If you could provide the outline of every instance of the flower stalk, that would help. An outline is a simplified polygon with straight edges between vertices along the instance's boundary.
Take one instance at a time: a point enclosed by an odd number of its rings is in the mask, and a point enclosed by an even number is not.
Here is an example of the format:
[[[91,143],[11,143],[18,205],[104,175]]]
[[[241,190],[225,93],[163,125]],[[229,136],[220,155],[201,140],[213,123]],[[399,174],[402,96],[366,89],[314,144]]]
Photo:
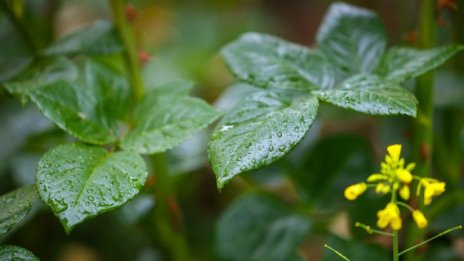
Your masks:
[[[415,95],[418,101],[417,116],[413,121],[412,153],[413,159],[417,164],[416,175],[423,177],[427,177],[431,175],[431,168],[433,145],[433,122],[434,116],[433,112],[434,108],[433,104],[434,84],[435,77],[433,72],[429,72],[417,78],[415,89]],[[419,28],[418,43],[418,48],[430,48],[435,46],[436,42],[436,12],[435,8],[436,0],[422,0],[421,4]],[[424,237],[424,232],[412,226],[408,228],[406,242],[412,244]],[[406,261],[415,261],[423,259],[418,255],[411,254],[406,256]]]

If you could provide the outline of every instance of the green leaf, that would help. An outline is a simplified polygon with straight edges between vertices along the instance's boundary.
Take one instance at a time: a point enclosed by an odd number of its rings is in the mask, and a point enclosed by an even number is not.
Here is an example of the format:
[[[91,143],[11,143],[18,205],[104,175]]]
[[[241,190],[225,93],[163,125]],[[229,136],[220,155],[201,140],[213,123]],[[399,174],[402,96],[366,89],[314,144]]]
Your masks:
[[[338,88],[318,91],[313,92],[322,100],[343,108],[351,109],[356,111],[374,115],[393,115],[402,114],[415,117],[417,101],[413,94],[400,86],[394,83],[383,80],[376,76],[372,75],[364,75],[356,75],[342,82]]]
[[[356,7],[343,3],[333,3],[326,14],[318,31],[316,38],[318,48],[342,71],[350,73],[369,72],[373,70],[377,64],[380,57],[384,51],[386,44],[386,38],[382,22],[376,14],[368,10]]]
[[[347,202],[343,195],[344,189],[349,185],[366,179],[371,170],[371,152],[368,141],[364,138],[357,135],[343,134],[339,134],[329,136],[319,140],[299,157],[298,161],[291,169],[291,174],[297,187],[302,194],[304,199],[309,202],[319,210],[327,212],[332,210],[339,209],[342,204]]]
[[[360,260],[367,260],[386,261],[391,260],[389,256],[385,250],[381,246],[372,244],[367,244],[364,242],[357,242],[353,240],[345,240],[335,236],[331,235],[327,240],[327,244],[341,253],[351,260],[355,261]],[[325,248],[323,261],[341,261],[340,257],[331,251]]]
[[[39,258],[38,258],[31,252],[23,248],[17,246],[7,245],[1,245],[0,248],[0,260],[4,260],[23,261],[39,261]]]
[[[238,174],[267,165],[282,157],[294,147],[304,136],[309,129],[317,113],[318,103],[317,98],[310,96],[304,96],[293,99],[288,93],[258,92],[243,100],[228,113],[216,128],[211,138],[208,151],[210,161],[217,178],[218,187],[222,188],[228,181]]]
[[[134,118],[135,126],[121,143],[121,148],[144,154],[151,154],[161,152],[170,149],[186,140],[194,134],[207,126],[220,116],[220,113],[215,110],[207,103],[199,99],[186,96],[191,87],[191,83],[179,82],[171,82],[163,85],[148,92],[136,109]]]
[[[11,230],[14,226],[25,218],[31,209],[33,204],[37,199],[37,193],[35,185],[28,185],[15,190],[11,192],[0,197],[0,235],[4,234]]]
[[[98,21],[90,25],[77,31],[67,35],[58,40],[45,50],[42,54],[51,56],[62,55],[73,55],[77,54],[98,55],[103,55],[121,52],[123,48],[116,31],[110,22],[102,21]]]
[[[280,39],[269,35],[254,33],[246,33],[239,38],[222,49],[222,54],[231,71],[238,79],[262,88],[292,90],[307,90],[331,87],[334,83],[334,71],[332,67],[321,53]]]
[[[113,142],[117,140],[118,132],[117,120],[122,120],[126,115],[126,111],[129,106],[129,87],[126,79],[121,75],[93,62],[88,62],[85,66],[84,72],[77,80],[72,82],[63,80],[59,80],[47,83],[29,92],[30,98],[38,106],[42,113],[60,127],[83,141],[96,144],[105,144]]]
[[[412,48],[402,47],[392,47],[385,53],[377,69],[377,73],[390,81],[399,83],[416,77],[436,68],[444,63],[460,51],[464,49],[464,46],[456,45],[447,45],[445,46],[437,47],[432,49],[420,50]]]
[[[117,152],[107,152],[104,148],[73,143],[60,146],[47,152],[39,162],[36,177],[37,185],[40,197],[44,203],[51,207],[54,213],[59,219],[68,233],[78,224],[87,219],[120,206],[138,194],[146,179],[147,172],[144,160],[138,155],[134,153],[121,151]]]
[[[312,224],[307,218],[294,213],[289,209],[280,201],[268,195],[262,194],[251,194],[236,201],[226,210],[217,223],[216,242],[217,251],[221,258],[225,260],[236,260],[265,261],[296,260],[296,250],[303,241],[311,228]]]

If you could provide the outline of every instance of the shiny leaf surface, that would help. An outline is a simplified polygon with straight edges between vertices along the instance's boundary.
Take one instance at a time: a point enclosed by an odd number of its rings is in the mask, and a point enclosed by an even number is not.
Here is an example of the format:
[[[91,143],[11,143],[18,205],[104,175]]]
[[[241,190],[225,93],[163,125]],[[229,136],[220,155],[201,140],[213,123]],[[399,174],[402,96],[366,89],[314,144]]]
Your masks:
[[[147,172],[144,160],[139,155],[129,152],[108,152],[103,148],[74,143],[60,146],[49,151],[43,156],[39,163],[36,178],[39,194],[43,202],[48,205],[59,219],[68,233],[79,223],[100,213],[108,211],[121,205],[138,194],[146,179]]]
[[[111,23],[104,21],[98,21],[90,25],[75,32],[73,32],[59,39],[43,52],[46,55],[63,55],[72,54],[102,55],[116,53],[122,51],[123,48],[116,31],[113,27]]]
[[[17,246],[7,245],[3,245],[1,246],[0,247],[0,260],[4,260],[23,261],[39,261],[39,259],[31,252],[23,248]]]
[[[173,82],[150,90],[136,109],[135,116],[135,126],[121,144],[122,148],[144,154],[151,154],[164,151],[182,143],[194,134],[207,126],[220,116],[220,113],[215,110],[207,103],[199,99],[186,96],[191,87],[191,83]]]
[[[32,208],[32,204],[36,201],[38,197],[35,185],[28,185],[15,190],[11,192],[0,197],[0,235],[4,234],[11,230],[15,225],[24,219]]]
[[[334,83],[334,72],[332,66],[328,63],[323,55],[317,51],[282,40],[276,37],[263,34],[253,33],[246,33],[235,41],[223,48],[222,54],[229,68],[238,79],[262,88],[293,90],[306,90],[331,87]]]
[[[386,38],[383,26],[380,20],[376,14],[368,10],[356,7],[343,3],[336,3],[331,5],[322,22],[316,37],[317,45],[320,50],[342,71],[350,73],[371,72],[375,67],[386,46]]]
[[[293,99],[286,93],[258,92],[243,100],[228,113],[217,126],[211,138],[208,151],[210,161],[217,178],[218,187],[220,188],[236,175],[251,170],[270,164],[283,156],[293,148],[304,136],[309,129],[317,113],[318,103],[317,98],[310,96],[304,96]]]
[[[251,194],[239,199],[228,208],[220,218],[217,225],[216,242],[218,255],[225,260],[241,260],[264,261],[297,260],[297,249],[304,239],[311,227],[311,223],[307,218],[293,213],[280,201],[268,195],[262,194]]]
[[[392,47],[385,53],[377,70],[377,73],[389,81],[400,82],[416,77],[436,68],[444,63],[464,48],[463,46],[455,45],[447,45],[430,49],[422,50],[404,47]]]
[[[118,135],[117,120],[125,117],[128,106],[129,98],[129,88],[126,79],[121,75],[93,62],[88,62],[81,76],[75,81],[58,80],[43,85],[29,93],[30,97],[39,108],[43,114],[55,123],[61,128],[80,139],[87,142],[97,144],[106,144],[116,141]]]
[[[351,109],[356,111],[374,115],[392,115],[403,114],[415,117],[417,101],[413,94],[396,84],[385,81],[373,75],[355,75],[341,83],[337,88],[315,92],[321,100],[328,102],[340,107]]]

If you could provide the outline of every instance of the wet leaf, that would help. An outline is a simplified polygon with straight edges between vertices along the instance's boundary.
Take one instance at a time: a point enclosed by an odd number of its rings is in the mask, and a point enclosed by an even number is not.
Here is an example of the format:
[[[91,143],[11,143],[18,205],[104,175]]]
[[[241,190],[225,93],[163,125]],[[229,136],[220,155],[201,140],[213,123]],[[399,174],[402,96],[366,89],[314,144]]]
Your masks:
[[[23,187],[22,187],[0,197],[0,235],[4,234],[11,230],[14,226],[25,218],[31,209],[33,204],[37,199],[37,193],[35,185],[28,185]]]
[[[393,82],[402,82],[406,80],[414,78],[436,68],[444,63],[460,51],[464,49],[464,46],[456,45],[447,45],[445,46],[437,47],[432,49],[420,50],[412,48],[402,47],[392,47],[385,53],[377,70],[377,73],[386,79]]]
[[[304,136],[309,129],[317,113],[318,103],[317,98],[310,96],[298,97],[294,99],[286,93],[258,92],[243,100],[228,113],[217,126],[211,138],[208,151],[210,161],[217,178],[217,183],[219,188],[223,187],[228,181],[238,174],[267,165],[282,157],[294,147]]]
[[[311,222],[306,218],[294,213],[289,209],[280,201],[268,195],[262,194],[252,194],[241,198],[234,202],[224,213],[220,218],[217,224],[216,242],[217,250],[220,257],[225,260],[275,261],[282,260],[302,260],[297,257],[296,250],[303,240],[311,228]]]
[[[186,140],[194,134],[207,126],[220,116],[220,113],[215,110],[207,103],[199,99],[186,96],[191,87],[191,83],[173,82],[150,90],[136,109],[134,120],[135,126],[121,144],[121,148],[144,154],[151,154],[164,151],[170,149]]]
[[[43,156],[39,163],[36,178],[39,194],[42,201],[50,207],[61,222],[68,233],[78,224],[87,219],[120,206],[138,194],[146,179],[147,172],[144,160],[139,155],[129,152],[122,151],[116,152],[108,152],[100,147],[72,143],[60,146],[49,151]]]
[[[415,117],[417,101],[413,94],[408,91],[397,84],[385,81],[373,75],[355,75],[341,83],[337,88],[320,91],[315,92],[320,99],[340,107],[351,109],[356,111],[374,115],[393,115],[402,114]]]
[[[31,252],[23,248],[17,246],[7,245],[1,245],[0,248],[0,260],[4,260],[25,261],[39,261],[39,258],[38,258]]]
[[[110,22],[103,21],[98,21],[75,32],[73,32],[59,39],[43,52],[44,55],[63,55],[72,54],[103,55],[121,52],[123,48],[116,31]]]
[[[223,48],[222,54],[231,71],[238,79],[262,88],[292,90],[307,90],[331,87],[334,83],[334,72],[332,67],[321,53],[317,51],[285,41],[276,37],[257,33],[246,33],[235,41]]]
[[[343,3],[333,3],[326,14],[318,31],[316,38],[318,48],[342,71],[353,74],[361,72],[369,72],[373,70],[377,64],[380,57],[384,51],[386,44],[386,35],[381,21],[376,14],[368,10],[356,7]]]
[[[29,92],[30,98],[38,106],[42,113],[60,127],[83,141],[96,144],[106,144],[116,141],[119,134],[117,127],[117,119],[123,119],[126,115],[126,111],[129,106],[129,87],[126,79],[121,75],[93,62],[89,61],[86,65],[84,71],[76,81],[59,80],[47,83],[40,87]]]

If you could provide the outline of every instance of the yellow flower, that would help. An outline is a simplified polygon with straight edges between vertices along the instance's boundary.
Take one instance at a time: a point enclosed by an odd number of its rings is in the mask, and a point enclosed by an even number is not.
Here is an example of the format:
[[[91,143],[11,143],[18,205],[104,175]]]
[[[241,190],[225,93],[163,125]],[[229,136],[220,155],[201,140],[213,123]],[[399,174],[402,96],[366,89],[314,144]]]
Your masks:
[[[390,185],[386,185],[383,183],[378,183],[375,190],[376,190],[376,193],[381,193],[385,194],[389,192],[390,192]]]
[[[363,182],[348,186],[345,190],[344,193],[345,198],[346,198],[349,200],[354,200],[359,196],[364,193],[367,188],[367,187],[366,183]]]
[[[408,170],[400,168],[402,169],[396,169],[396,177],[401,181],[407,184],[409,184],[412,180],[413,179],[412,175]]]
[[[424,228],[428,225],[428,221],[427,220],[423,214],[420,210],[415,210],[412,212],[413,218],[419,228]]]
[[[409,186],[405,185],[404,185],[399,192],[400,195],[404,200],[408,200],[410,197],[410,191]]]
[[[387,151],[388,151],[390,157],[391,157],[389,161],[391,160],[393,162],[391,163],[399,161],[400,157],[401,149],[401,144],[395,144],[387,147]]]
[[[420,182],[424,187],[424,203],[425,205],[429,205],[432,201],[432,197],[437,196],[441,194],[445,191],[445,188],[446,184],[437,180],[429,178],[422,178]]]
[[[368,182],[373,182],[383,180],[388,180],[388,176],[384,174],[376,173],[375,174],[371,174],[367,179]]]
[[[391,191],[396,191],[404,186],[402,185],[411,183],[413,179],[413,175],[411,173],[415,166],[415,163],[409,163],[405,168],[405,160],[401,158],[401,154],[402,144],[395,144],[387,147],[387,154],[385,158],[385,161],[381,163],[381,169],[380,173],[371,174],[367,179],[367,182],[377,183],[376,192],[385,194]],[[403,190],[403,198],[410,198],[407,194],[406,187]]]
[[[377,226],[383,229],[390,225],[392,229],[396,230],[400,230],[402,226],[402,221],[400,216],[400,212],[398,207],[395,203],[391,202],[387,204],[386,208],[377,212],[378,219],[377,224]]]

